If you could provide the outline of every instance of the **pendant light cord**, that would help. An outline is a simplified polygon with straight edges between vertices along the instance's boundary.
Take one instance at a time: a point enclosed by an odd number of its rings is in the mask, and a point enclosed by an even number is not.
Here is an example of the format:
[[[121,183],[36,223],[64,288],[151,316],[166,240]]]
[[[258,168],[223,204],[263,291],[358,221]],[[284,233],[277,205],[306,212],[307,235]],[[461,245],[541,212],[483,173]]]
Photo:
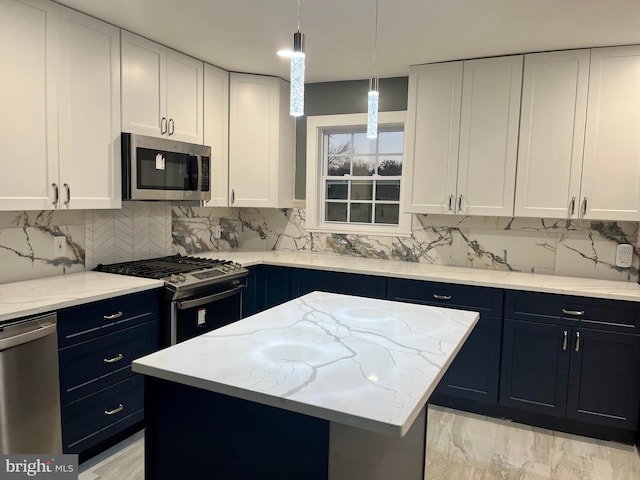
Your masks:
[[[376,0],[375,26],[374,43],[373,58],[373,62],[374,78],[376,75],[376,59],[377,49],[378,27],[378,8],[379,0]]]
[[[297,5],[298,5],[297,14],[297,30],[300,31],[300,8],[301,0],[298,0]]]

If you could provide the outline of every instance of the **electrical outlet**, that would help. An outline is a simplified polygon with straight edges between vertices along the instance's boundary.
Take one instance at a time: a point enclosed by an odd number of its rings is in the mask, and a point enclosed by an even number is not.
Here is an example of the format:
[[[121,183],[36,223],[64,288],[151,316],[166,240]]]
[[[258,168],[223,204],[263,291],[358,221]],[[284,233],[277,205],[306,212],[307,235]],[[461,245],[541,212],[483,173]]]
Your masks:
[[[66,237],[64,236],[55,236],[53,237],[54,243],[54,257],[58,258],[59,257],[66,257]]]
[[[627,268],[631,267],[632,263],[633,255],[633,246],[630,244],[618,244],[616,251],[616,266],[623,268]]]
[[[221,238],[221,226],[219,225],[214,225],[213,228],[213,234],[214,238],[219,239]]]

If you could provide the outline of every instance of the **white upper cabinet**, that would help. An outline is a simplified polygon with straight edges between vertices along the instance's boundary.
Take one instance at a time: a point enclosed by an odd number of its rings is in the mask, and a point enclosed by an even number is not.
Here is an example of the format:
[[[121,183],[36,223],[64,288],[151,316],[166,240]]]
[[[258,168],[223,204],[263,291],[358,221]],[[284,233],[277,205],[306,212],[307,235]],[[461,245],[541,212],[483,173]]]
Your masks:
[[[590,75],[580,211],[583,218],[590,219],[629,220],[640,221],[640,46],[592,49]]]
[[[0,71],[4,72],[2,76],[3,87],[0,91],[0,142],[3,151],[2,170],[0,177],[0,210],[53,209],[54,191],[53,184],[58,182],[57,124],[56,105],[56,78],[52,71],[55,66],[47,57],[55,50],[56,40],[52,29],[47,28],[52,22],[48,3],[35,1],[31,3],[8,0],[1,0],[0,5]]]
[[[515,216],[528,217],[569,218],[579,216],[580,194],[589,74],[590,50],[573,50],[526,55],[524,70],[516,189]]]
[[[68,9],[61,9],[58,61],[58,112],[59,174],[62,204],[71,208],[93,209],[104,208],[121,208],[120,87],[120,29]]]
[[[295,131],[295,119],[289,115],[289,84],[276,77],[230,73],[229,130],[229,173],[230,205],[240,207],[286,208],[293,206]]]
[[[228,140],[229,110],[229,73],[205,63],[204,78],[204,144],[211,147],[211,169],[210,174],[211,200],[206,203],[207,206],[228,206],[229,198],[228,192],[229,170]]]
[[[204,63],[191,57],[179,53],[127,31],[122,31],[122,131],[160,137],[164,137],[197,144],[203,144],[203,112],[204,100],[203,95]]]
[[[468,61],[464,61],[463,86],[459,153],[457,214],[463,214],[498,216],[511,216],[513,212],[516,168],[523,57],[518,56],[496,58]]]
[[[5,151],[5,173],[0,179],[0,210],[19,210],[69,208],[119,208],[121,204],[120,183],[120,88],[120,33],[117,28],[49,2],[3,0],[0,4],[0,70],[12,73],[3,77],[4,87],[0,93],[1,111],[12,113],[0,119],[0,141]]]
[[[507,57],[427,65],[412,67],[410,71],[405,174],[404,211],[419,213],[440,213],[509,216],[513,214],[518,129],[522,73],[522,56]]]
[[[453,208],[453,199],[457,194],[457,174],[463,62],[451,62],[411,67],[409,79],[408,108],[406,128],[404,177],[402,181],[403,199],[405,210],[418,213],[451,213]]]

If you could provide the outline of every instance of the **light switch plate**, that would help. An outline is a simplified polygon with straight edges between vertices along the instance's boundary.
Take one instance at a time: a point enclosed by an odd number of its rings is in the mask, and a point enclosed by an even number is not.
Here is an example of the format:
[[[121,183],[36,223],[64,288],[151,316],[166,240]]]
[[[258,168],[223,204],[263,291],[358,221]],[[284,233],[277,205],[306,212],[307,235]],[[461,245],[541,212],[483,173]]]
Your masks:
[[[616,266],[623,268],[627,268],[631,267],[633,258],[633,246],[630,244],[618,244],[616,251]]]

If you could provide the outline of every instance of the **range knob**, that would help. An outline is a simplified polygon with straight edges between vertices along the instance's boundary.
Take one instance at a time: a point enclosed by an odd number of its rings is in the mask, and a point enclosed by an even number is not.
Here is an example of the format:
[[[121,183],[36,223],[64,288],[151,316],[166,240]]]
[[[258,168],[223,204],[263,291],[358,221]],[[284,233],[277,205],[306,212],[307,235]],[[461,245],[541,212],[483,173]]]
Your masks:
[[[170,277],[170,282],[174,283],[178,283],[179,279],[178,275],[176,274],[171,274]]]
[[[178,281],[181,282],[185,282],[186,280],[186,276],[183,274],[178,274]]]

